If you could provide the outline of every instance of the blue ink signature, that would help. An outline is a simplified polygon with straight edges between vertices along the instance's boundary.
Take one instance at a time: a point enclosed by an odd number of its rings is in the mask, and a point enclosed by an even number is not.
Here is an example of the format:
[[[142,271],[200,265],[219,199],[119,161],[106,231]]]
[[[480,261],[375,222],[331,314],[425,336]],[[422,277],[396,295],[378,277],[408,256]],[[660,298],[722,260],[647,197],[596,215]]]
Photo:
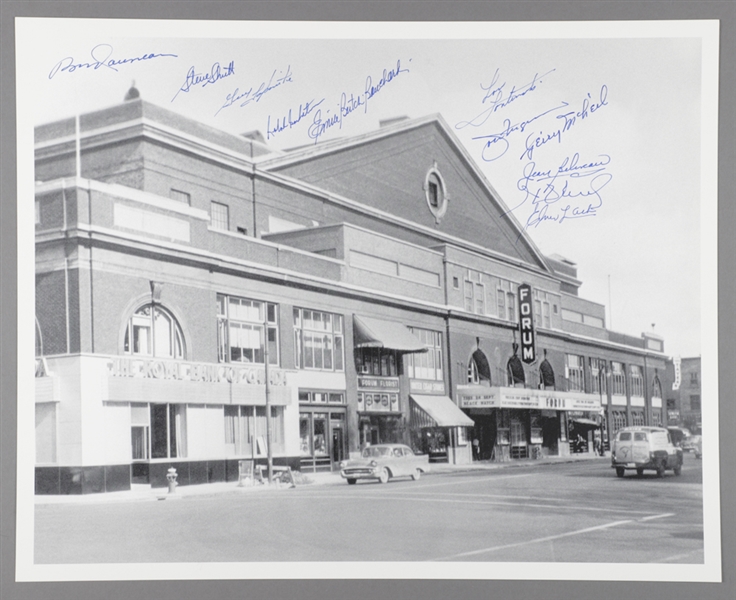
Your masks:
[[[588,118],[598,110],[608,105],[607,97],[608,93],[608,89],[605,84],[600,88],[599,96],[597,101],[592,101],[590,92],[583,101],[581,110],[568,112],[557,116],[556,118],[565,120],[563,125],[556,130],[545,132],[539,131],[538,134],[531,134],[526,138],[524,151],[520,157],[520,160],[526,158],[532,161],[534,149],[539,148],[553,140],[557,140],[558,143],[562,143],[563,133],[567,132],[575,126],[579,119],[584,120]]]
[[[237,86],[234,91],[226,96],[224,104],[216,111],[215,116],[222,110],[240,102],[239,107],[243,107],[253,102],[259,102],[264,95],[286,83],[293,82],[290,65],[288,65],[285,72],[274,70],[269,78],[268,82],[262,82],[256,90],[252,87],[242,93]],[[277,71],[279,75],[277,78]]]
[[[552,69],[541,75],[535,73],[532,81],[517,88],[513,85],[505,96],[506,81],[497,86],[500,75],[497,68],[492,79],[488,85],[480,84],[481,89],[486,92],[480,103],[484,104],[488,103],[488,107],[469,121],[460,121],[454,127],[459,130],[469,126],[478,127],[486,123],[489,118],[498,110],[504,108],[513,102],[538,89],[536,85],[544,82],[542,78],[557,70]]]
[[[343,120],[362,107],[364,114],[368,112],[368,101],[378,94],[384,87],[393,81],[402,73],[410,72],[408,68],[402,68],[400,59],[398,59],[395,68],[384,69],[380,78],[374,83],[370,75],[366,78],[363,92],[357,94],[342,92],[336,111],[326,110],[323,118],[322,109],[317,110],[314,115],[313,120],[308,129],[307,134],[316,144],[320,137],[332,127],[342,128]]]
[[[523,169],[523,176],[517,181],[517,188],[525,194],[524,199],[517,205],[509,210],[507,214],[519,208],[531,200],[532,212],[526,221],[525,228],[536,227],[542,223],[551,221],[561,223],[567,220],[595,216],[604,203],[600,192],[613,179],[613,175],[605,170],[612,160],[608,154],[601,154],[593,161],[581,162],[578,152],[566,157],[556,169],[539,170],[534,162],[528,162]]]
[[[313,99],[305,103],[299,105],[295,116],[290,107],[288,114],[276,119],[272,127],[271,115],[268,116],[267,123],[267,140],[273,137],[278,133],[291,128],[298,124],[304,118],[319,106],[320,106],[325,99],[323,98],[317,102]]]
[[[509,147],[510,143],[507,138],[511,134],[517,132],[524,132],[527,126],[543,116],[568,106],[568,103],[563,101],[560,105],[551,108],[529,119],[512,124],[510,119],[505,119],[503,123],[504,127],[500,132],[479,136],[472,137],[473,140],[485,139],[486,141],[480,156],[484,161],[489,162],[496,160],[505,154]]]
[[[179,57],[175,54],[163,53],[146,53],[137,57],[118,59],[110,58],[113,52],[113,47],[109,44],[97,44],[90,52],[92,62],[75,62],[74,58],[69,56],[62,59],[53,67],[49,73],[48,78],[51,79],[59,72],[66,72],[71,73],[79,69],[91,69],[96,70],[102,67],[110,68],[114,71],[118,71],[117,66],[163,57]]]
[[[184,83],[171,100],[172,103],[181,92],[188,93],[193,86],[200,86],[203,88],[235,73],[234,68],[234,61],[231,61],[224,69],[219,62],[215,62],[208,73],[196,73],[193,65],[189,70]]]

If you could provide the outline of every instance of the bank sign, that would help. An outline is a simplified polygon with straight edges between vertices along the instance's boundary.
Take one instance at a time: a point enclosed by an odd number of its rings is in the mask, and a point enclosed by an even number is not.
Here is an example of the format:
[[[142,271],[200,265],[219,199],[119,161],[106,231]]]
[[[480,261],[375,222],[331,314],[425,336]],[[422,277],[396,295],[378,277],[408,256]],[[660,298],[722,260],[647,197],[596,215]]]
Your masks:
[[[533,321],[532,287],[527,284],[523,284],[518,287],[519,311],[519,328],[521,340],[521,355],[522,361],[528,364],[534,363],[536,359],[535,346],[535,335]]]

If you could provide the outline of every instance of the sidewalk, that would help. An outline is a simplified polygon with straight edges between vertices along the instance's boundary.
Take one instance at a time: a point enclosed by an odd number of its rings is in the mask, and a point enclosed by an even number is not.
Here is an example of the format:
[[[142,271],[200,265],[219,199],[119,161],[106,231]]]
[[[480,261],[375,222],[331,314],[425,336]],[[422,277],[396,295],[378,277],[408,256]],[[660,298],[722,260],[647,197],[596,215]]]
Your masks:
[[[147,485],[133,485],[131,490],[85,495],[35,495],[35,505],[74,503],[100,503],[160,501],[169,501],[180,500],[192,497],[215,496],[225,494],[245,494],[279,490],[285,492],[293,488],[288,484],[261,484],[238,486],[237,482],[220,482],[208,484],[183,486],[177,487],[174,493],[168,493],[168,488],[152,488]],[[499,469],[520,468],[535,466],[548,466],[586,461],[598,461],[610,464],[610,456],[607,452],[605,457],[589,454],[576,454],[568,456],[558,456],[535,459],[518,459],[502,462],[479,461],[461,465],[455,465],[444,463],[432,463],[426,476],[467,472],[490,471]],[[297,487],[301,488],[316,485],[345,485],[344,481],[338,472],[303,473],[304,483],[299,483]]]

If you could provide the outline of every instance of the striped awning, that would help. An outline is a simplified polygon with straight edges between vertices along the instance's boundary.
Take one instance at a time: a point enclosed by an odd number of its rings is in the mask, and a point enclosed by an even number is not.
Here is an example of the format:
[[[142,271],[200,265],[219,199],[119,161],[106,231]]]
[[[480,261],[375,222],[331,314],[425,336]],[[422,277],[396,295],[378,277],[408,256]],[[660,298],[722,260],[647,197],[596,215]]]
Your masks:
[[[354,315],[353,319],[354,331],[354,346],[360,348],[384,348],[408,353],[427,352],[427,348],[407,327],[399,323],[385,321],[378,319]]]
[[[474,427],[474,421],[464,413],[449,397],[411,394],[411,425],[418,428],[441,427]]]

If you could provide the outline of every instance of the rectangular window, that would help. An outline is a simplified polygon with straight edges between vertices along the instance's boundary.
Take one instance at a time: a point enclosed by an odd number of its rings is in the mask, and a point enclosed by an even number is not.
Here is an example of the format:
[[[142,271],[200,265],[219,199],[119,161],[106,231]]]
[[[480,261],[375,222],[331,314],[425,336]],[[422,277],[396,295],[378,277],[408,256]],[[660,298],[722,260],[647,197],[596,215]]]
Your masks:
[[[566,354],[566,376],[568,380],[568,391],[579,391],[581,392],[585,390],[584,383],[584,361],[582,357],[575,355]]]
[[[622,363],[616,362],[611,362],[612,372],[612,391],[613,395],[626,396],[626,385],[624,368]]]
[[[535,290],[534,293],[535,298],[534,303],[535,320],[537,325],[549,329],[551,326],[550,316],[551,312],[551,306],[548,293],[540,290]]]
[[[218,320],[218,357],[220,362],[235,362],[259,364],[265,364],[266,342],[270,365],[279,365],[279,353],[277,311],[274,304],[217,294]],[[266,327],[266,335],[263,334]]]
[[[356,369],[359,374],[369,375],[394,377],[398,376],[397,365],[399,359],[395,351],[381,348],[359,348],[355,350]]]
[[[695,371],[690,373],[690,381],[691,385],[697,385],[699,380],[698,376],[698,372]]]
[[[229,231],[229,209],[228,205],[213,201],[211,203],[211,227],[215,229]]]
[[[644,388],[642,367],[638,365],[630,365],[630,378],[631,396],[642,397],[644,396]]]
[[[644,413],[641,411],[632,411],[631,415],[632,419],[632,426],[644,426],[645,424]]]
[[[473,282],[468,279],[464,280],[464,306],[465,310],[469,312],[473,312],[474,307],[473,294]]]
[[[186,432],[187,428],[186,413],[186,405],[180,404],[150,404],[151,441],[150,446],[152,459],[187,457]]]
[[[342,315],[304,309],[294,308],[295,360],[297,368],[336,371],[344,371],[344,353],[343,320]]]
[[[513,322],[517,322],[518,316],[516,310],[516,292],[506,292],[507,314],[507,320]]]
[[[428,350],[426,353],[414,353],[408,354],[407,359],[408,376],[411,378],[443,381],[442,354],[442,333],[434,331],[416,328],[409,328],[415,336],[419,338]]]
[[[619,430],[627,426],[627,415],[625,411],[613,411],[613,432],[614,434]]]
[[[606,395],[607,393],[607,382],[605,366],[605,361],[601,359],[591,358],[589,360],[591,384],[591,389],[592,393]]]
[[[191,198],[189,193],[179,190],[172,188],[171,187],[169,195],[171,199],[190,205],[191,203]]]
[[[700,395],[691,395],[690,398],[690,410],[693,411],[700,411],[701,409],[701,399]]]

